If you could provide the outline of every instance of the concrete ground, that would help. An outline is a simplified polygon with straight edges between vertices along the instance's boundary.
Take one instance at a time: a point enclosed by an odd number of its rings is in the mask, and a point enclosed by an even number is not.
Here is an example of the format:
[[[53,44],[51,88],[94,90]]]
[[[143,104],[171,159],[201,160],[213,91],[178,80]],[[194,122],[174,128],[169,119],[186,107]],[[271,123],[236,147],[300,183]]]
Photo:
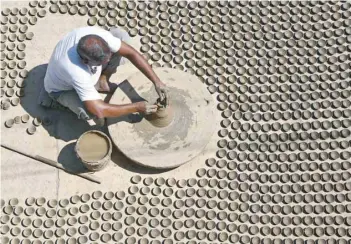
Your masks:
[[[113,16],[89,19],[102,25],[108,21],[114,25],[128,26],[130,33],[139,33],[143,38],[142,51],[158,66],[166,65],[196,73],[207,88],[221,103],[217,105],[219,118],[209,118],[218,132],[214,134],[204,151],[192,161],[178,168],[163,172],[143,168],[130,162],[115,150],[109,167],[93,175],[103,180],[101,185],[90,182],[1,148],[1,243],[31,243],[110,243],[111,239],[119,243],[169,243],[316,244],[349,244],[351,236],[351,112],[350,107],[351,87],[350,78],[351,30],[350,26],[351,4],[347,1],[124,1],[109,5],[105,1],[91,2],[87,5],[99,4],[95,10],[102,16],[110,10]],[[34,33],[33,40],[25,40],[26,68],[30,73],[26,80],[25,94],[19,106],[1,111],[1,142],[59,162],[64,167],[77,172],[84,169],[74,154],[74,143],[81,134],[90,129],[96,129],[79,120],[71,112],[40,108],[36,103],[48,60],[56,44],[63,35],[75,28],[87,25],[88,15],[82,16],[47,12],[34,26],[30,25],[28,31]],[[4,121],[27,113],[34,117],[49,116],[53,124],[39,126],[35,135],[27,135],[26,130],[33,121],[8,128],[4,126]],[[112,78],[117,84],[137,70],[130,65],[119,69]],[[29,6],[27,1],[2,2],[2,8]],[[76,1],[47,1],[46,10],[54,2],[65,10],[63,5],[75,5]],[[37,198],[24,202],[29,197]]]

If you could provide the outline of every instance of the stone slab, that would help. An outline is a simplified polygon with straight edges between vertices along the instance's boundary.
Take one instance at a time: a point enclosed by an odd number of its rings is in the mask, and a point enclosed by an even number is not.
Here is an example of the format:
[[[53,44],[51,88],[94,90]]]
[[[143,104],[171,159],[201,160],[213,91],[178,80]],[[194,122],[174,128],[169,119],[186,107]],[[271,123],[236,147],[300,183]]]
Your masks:
[[[174,168],[187,162],[198,155],[207,144],[209,139],[215,130],[211,120],[207,119],[216,117],[214,101],[209,93],[202,85],[197,77],[183,71],[166,68],[157,68],[153,69],[160,79],[165,83],[169,90],[170,102],[170,111],[172,111],[173,120],[167,127],[157,127],[152,124],[140,114],[133,114],[116,118],[108,118],[108,126],[110,135],[115,145],[129,158],[133,161],[144,166],[161,169]],[[155,103],[158,96],[155,91],[154,86],[141,72],[137,72],[121,83],[111,98],[110,103],[115,104],[125,104],[145,100],[151,104]]]

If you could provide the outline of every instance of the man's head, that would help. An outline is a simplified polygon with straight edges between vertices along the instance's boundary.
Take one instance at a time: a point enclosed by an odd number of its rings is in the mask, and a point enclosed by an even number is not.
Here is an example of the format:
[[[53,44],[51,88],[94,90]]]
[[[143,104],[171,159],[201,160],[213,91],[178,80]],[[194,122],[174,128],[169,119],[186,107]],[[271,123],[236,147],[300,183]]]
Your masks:
[[[77,51],[79,55],[82,59],[85,64],[92,66],[100,66],[100,65],[108,63],[109,60],[111,56],[111,52],[109,47],[106,41],[99,36],[97,35],[86,35],[79,40],[77,48]]]

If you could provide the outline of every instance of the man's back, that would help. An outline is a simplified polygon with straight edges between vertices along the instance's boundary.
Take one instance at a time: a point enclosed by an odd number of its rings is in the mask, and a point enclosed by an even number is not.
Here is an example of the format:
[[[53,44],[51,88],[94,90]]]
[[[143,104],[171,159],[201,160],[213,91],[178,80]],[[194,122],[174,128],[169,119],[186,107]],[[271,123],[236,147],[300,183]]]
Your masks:
[[[120,45],[120,40],[118,40],[107,31],[103,29],[95,27],[83,27],[74,30],[63,37],[56,46],[50,60],[44,81],[45,88],[48,93],[75,89],[80,97],[84,100],[82,96],[86,97],[80,89],[84,90],[84,86],[88,86],[90,87],[94,86],[97,82],[101,73],[101,66],[97,66],[97,71],[94,75],[87,65],[83,63],[77,51],[77,44],[82,37],[90,34],[94,34],[99,36],[106,40],[112,51],[117,51]]]

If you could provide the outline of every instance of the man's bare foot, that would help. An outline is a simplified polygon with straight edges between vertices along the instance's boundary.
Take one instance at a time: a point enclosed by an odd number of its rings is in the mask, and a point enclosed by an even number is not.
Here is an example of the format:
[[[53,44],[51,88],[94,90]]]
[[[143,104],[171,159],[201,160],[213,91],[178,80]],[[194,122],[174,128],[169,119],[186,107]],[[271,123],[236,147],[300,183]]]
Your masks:
[[[99,79],[97,85],[96,83],[96,87],[97,91],[102,92],[110,93],[111,91],[108,80],[107,79],[106,75],[104,75],[102,74]]]

